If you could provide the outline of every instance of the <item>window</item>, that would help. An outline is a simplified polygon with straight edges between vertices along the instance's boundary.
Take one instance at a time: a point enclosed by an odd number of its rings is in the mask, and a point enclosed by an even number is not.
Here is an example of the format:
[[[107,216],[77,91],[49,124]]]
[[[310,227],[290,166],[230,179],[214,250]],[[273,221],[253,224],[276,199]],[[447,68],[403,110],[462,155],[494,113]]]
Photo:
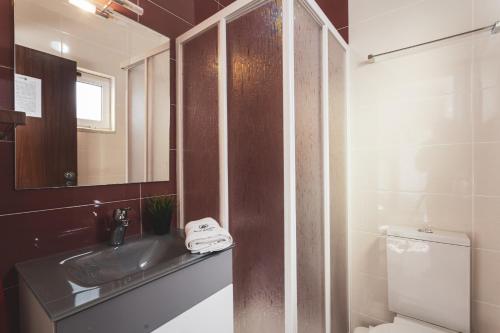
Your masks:
[[[82,69],[78,69],[76,89],[77,109],[77,118],[78,128],[83,130],[114,131],[114,114],[112,97],[113,99],[114,80],[112,77]]]

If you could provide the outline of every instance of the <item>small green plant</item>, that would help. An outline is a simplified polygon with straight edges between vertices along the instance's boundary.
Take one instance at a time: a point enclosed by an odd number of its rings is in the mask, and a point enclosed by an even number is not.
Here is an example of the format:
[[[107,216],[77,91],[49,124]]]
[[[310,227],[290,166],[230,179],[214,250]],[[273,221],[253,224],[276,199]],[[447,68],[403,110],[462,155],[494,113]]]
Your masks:
[[[151,219],[153,230],[157,235],[165,234],[170,232],[170,228],[172,216],[174,210],[176,205],[174,198],[170,197],[158,197],[154,198],[147,199],[147,211],[149,214]]]

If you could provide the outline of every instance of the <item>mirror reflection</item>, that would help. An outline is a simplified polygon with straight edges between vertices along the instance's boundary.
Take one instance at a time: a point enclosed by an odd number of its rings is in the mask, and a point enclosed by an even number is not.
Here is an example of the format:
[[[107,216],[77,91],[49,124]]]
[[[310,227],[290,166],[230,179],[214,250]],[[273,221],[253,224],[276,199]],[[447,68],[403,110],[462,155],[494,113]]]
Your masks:
[[[27,125],[16,128],[16,185],[17,189],[52,187],[97,185],[169,180],[170,94],[170,60],[169,39],[131,19],[141,15],[142,8],[126,2],[121,7],[112,1],[70,0],[15,0],[15,109],[27,113]],[[129,13],[130,19],[118,12]]]

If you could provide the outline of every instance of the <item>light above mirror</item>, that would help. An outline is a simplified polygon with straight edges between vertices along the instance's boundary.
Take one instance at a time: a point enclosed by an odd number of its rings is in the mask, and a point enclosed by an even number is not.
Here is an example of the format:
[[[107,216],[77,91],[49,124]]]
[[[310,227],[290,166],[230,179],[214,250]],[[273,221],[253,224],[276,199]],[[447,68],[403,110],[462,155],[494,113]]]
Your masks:
[[[86,12],[98,15],[103,17],[108,18],[112,16],[114,12],[114,4],[124,8],[129,11],[134,13],[140,16],[144,14],[143,8],[139,6],[128,0],[67,0],[70,4]]]
[[[64,54],[69,53],[69,47],[67,44],[63,43],[60,41],[51,41],[50,44],[51,48],[55,51]]]
[[[69,3],[83,10],[84,11],[91,13],[96,13],[96,11],[97,7],[92,3],[87,0],[69,0]]]

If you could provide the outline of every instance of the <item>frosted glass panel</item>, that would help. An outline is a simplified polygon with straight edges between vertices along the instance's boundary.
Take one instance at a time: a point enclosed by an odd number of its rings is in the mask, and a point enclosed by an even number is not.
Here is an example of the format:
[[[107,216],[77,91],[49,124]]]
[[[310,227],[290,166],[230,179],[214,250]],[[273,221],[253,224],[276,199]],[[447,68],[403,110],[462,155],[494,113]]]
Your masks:
[[[325,332],[324,284],[324,249],[323,201],[322,139],[321,95],[321,27],[299,2],[295,2],[295,76],[296,130],[296,171],[297,261],[298,331],[306,333]]]
[[[282,51],[281,9],[280,1],[271,1],[228,23],[227,28],[228,92],[228,156],[229,178],[229,229],[238,244],[233,253],[235,294],[234,293],[235,333],[260,332],[284,332],[285,319],[284,308],[284,213],[283,132],[283,90]]]
[[[170,114],[171,110],[170,103],[170,51],[166,51],[149,58],[148,63],[148,112],[149,116],[148,123],[148,170],[147,181],[162,181],[169,180],[170,171],[169,166],[170,132],[166,129],[170,128]]]
[[[128,101],[129,105],[128,112],[128,182],[139,182],[144,181],[146,174],[145,166],[146,150],[146,137],[144,136],[146,123],[145,74],[145,65],[142,63],[130,69],[128,75]]]
[[[331,333],[344,333],[348,331],[348,323],[347,266],[347,202],[346,195],[347,191],[346,156],[346,68],[345,64],[346,58],[345,50],[333,36],[329,35],[328,41],[329,63],[329,120],[330,174],[330,247],[331,287]]]

